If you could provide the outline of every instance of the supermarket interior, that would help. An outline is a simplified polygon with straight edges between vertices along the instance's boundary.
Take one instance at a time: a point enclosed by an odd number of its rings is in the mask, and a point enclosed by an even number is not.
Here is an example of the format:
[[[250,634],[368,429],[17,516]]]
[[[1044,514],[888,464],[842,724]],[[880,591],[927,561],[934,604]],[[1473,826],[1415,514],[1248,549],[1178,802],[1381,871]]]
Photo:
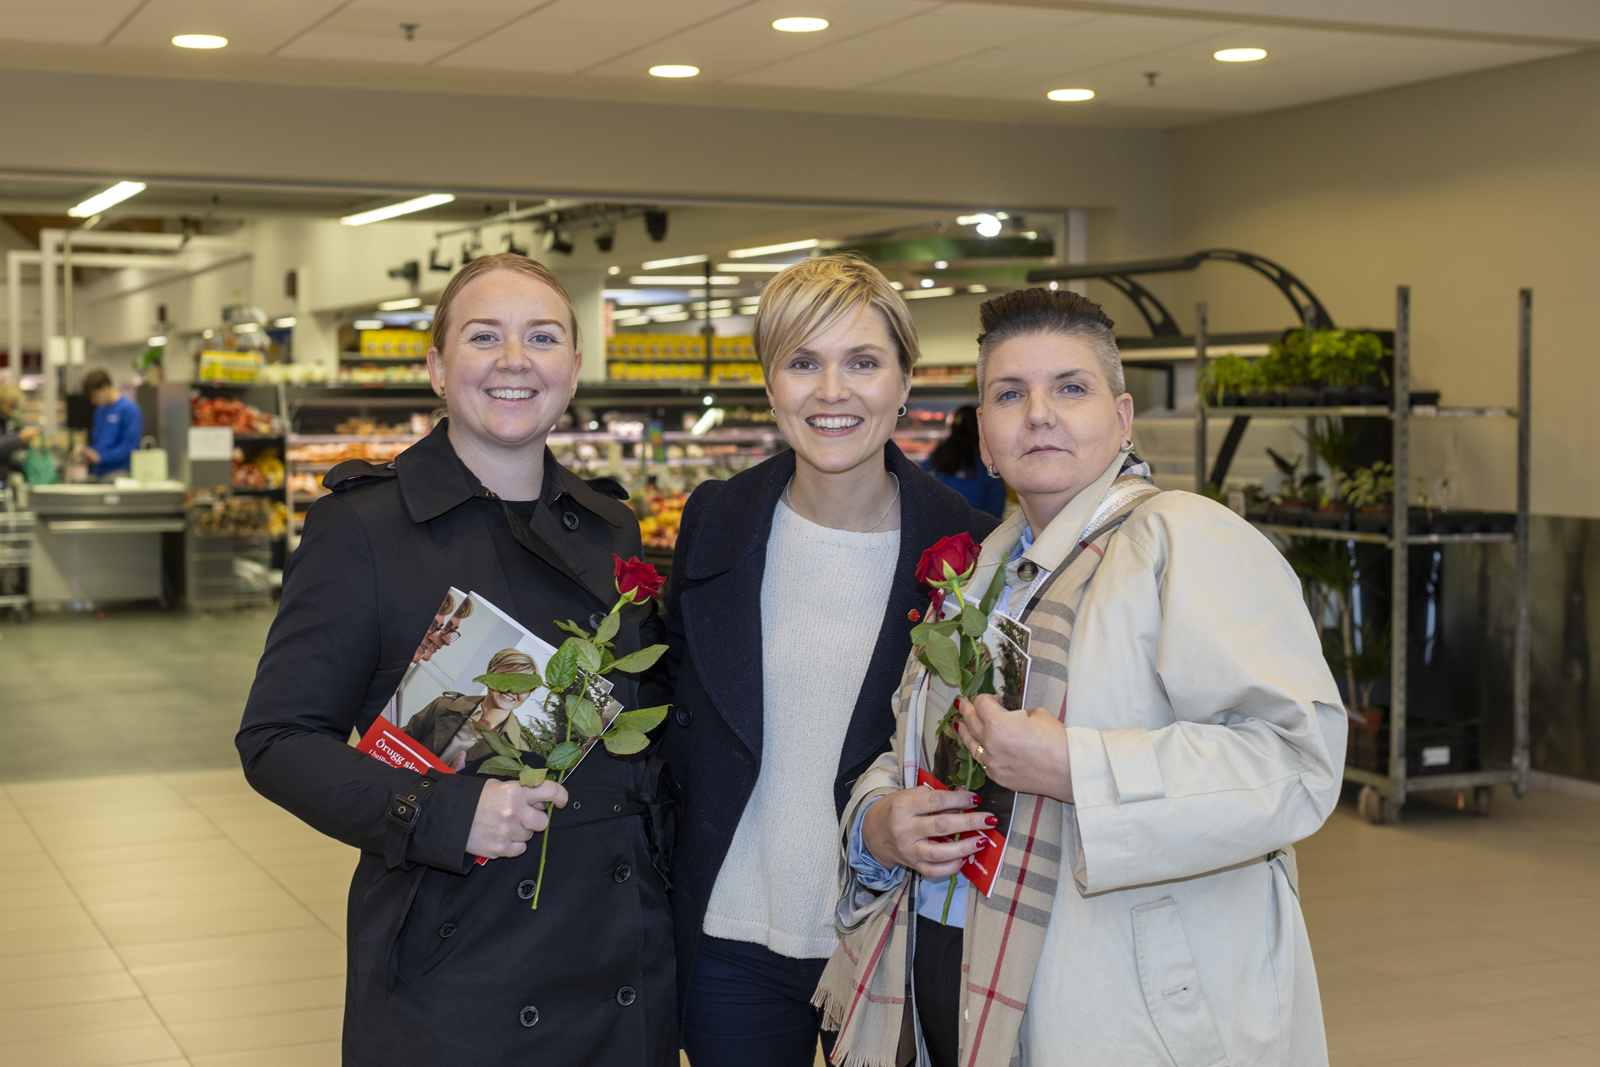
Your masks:
[[[285,580],[328,471],[348,459],[390,465],[448,415],[427,369],[437,302],[456,270],[489,253],[519,252],[550,266],[571,297],[581,359],[575,396],[547,438],[556,461],[585,478],[619,482],[639,523],[644,558],[668,577],[689,495],[788,451],[752,336],[764,289],[785,267],[837,251],[864,256],[906,301],[922,349],[892,441],[924,465],[976,393],[978,308],[1029,286],[1083,293],[1112,316],[1135,413],[1131,441],[1161,490],[1209,495],[1273,541],[1297,576],[1350,722],[1341,800],[1320,830],[1297,844],[1300,892],[1335,1067],[1600,1067],[1600,597],[1587,599],[1588,564],[1600,556],[1599,428],[1591,300],[1600,259],[1600,8],[1583,0],[1369,4],[1347,0],[655,0],[214,5],[187,0],[0,2],[0,237],[7,297],[0,314],[0,779],[0,1061],[11,1065],[311,1067],[342,1062],[348,887],[359,853],[260,796],[244,779],[234,738]]]

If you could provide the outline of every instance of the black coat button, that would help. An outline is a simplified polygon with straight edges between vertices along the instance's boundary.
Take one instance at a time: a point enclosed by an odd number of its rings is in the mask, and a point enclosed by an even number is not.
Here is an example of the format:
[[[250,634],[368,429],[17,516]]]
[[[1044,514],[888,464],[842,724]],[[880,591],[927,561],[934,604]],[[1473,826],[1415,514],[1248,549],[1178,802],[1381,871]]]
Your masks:
[[[685,706],[679,704],[674,713],[675,720],[680,727],[689,727],[693,720],[693,714],[691,710]]]
[[[446,922],[438,929],[438,935],[442,938],[450,938],[457,930],[457,925],[451,922]]]
[[[623,986],[616,992],[616,1000],[619,1005],[624,1006],[630,1006],[636,999],[636,992],[634,988],[630,986]]]
[[[1031,582],[1038,575],[1038,567],[1032,560],[1025,560],[1018,565],[1017,574],[1019,579],[1026,582]]]
[[[631,875],[632,869],[628,863],[618,864],[613,873],[614,880],[619,883],[627,881]]]
[[[566,511],[562,518],[563,525],[569,530],[576,530],[579,525],[579,520],[577,515],[571,511]]]
[[[536,890],[536,882],[532,879],[525,879],[518,883],[517,888],[517,895],[524,900],[528,900],[532,898]]]
[[[519,1010],[519,1020],[522,1026],[529,1028],[535,1026],[539,1020],[539,1013],[536,1007],[532,1006],[526,1006]]]
[[[607,613],[599,611],[595,611],[589,618],[589,622],[591,630],[598,630],[607,617]]]

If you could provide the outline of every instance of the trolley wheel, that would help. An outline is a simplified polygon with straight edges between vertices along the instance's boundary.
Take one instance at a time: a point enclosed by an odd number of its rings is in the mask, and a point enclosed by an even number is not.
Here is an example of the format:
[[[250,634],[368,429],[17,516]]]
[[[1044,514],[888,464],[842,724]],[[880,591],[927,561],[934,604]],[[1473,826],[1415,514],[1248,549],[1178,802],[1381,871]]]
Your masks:
[[[1361,816],[1374,825],[1391,825],[1398,824],[1400,820],[1400,806],[1371,786],[1364,786],[1358,796],[1357,803],[1358,811]]]
[[[1473,792],[1473,808],[1478,815],[1487,816],[1491,813],[1495,791],[1493,786],[1477,786]]]

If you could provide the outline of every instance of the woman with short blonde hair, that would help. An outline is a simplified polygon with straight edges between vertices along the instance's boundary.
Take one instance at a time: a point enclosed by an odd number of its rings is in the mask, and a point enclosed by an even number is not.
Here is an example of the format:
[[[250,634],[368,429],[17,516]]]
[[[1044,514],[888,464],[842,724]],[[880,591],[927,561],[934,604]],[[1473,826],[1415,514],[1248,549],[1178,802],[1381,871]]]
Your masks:
[[[911,371],[919,355],[915,324],[904,301],[872,263],[853,255],[809,258],[778,273],[765,288],[753,335],[776,421],[791,449],[725,482],[708,482],[694,491],[684,512],[668,597],[669,660],[678,702],[662,743],[682,789],[685,817],[674,862],[674,910],[684,1047],[695,1067],[749,1064],[811,1067],[820,1020],[810,1003],[823,966],[835,946],[836,823],[851,784],[893,735],[890,699],[910,644],[909,632],[921,600],[913,573],[920,552],[942,537],[965,532],[980,540],[995,524],[904,456],[890,439],[909,395]]]

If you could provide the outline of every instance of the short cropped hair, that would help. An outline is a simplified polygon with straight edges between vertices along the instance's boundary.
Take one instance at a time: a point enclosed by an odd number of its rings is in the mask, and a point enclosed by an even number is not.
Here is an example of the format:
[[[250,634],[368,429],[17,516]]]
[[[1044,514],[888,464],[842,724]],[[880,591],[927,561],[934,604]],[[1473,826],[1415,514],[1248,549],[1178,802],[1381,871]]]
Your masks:
[[[917,334],[907,303],[878,269],[863,257],[850,252],[808,258],[779,272],[764,287],[753,327],[753,343],[764,373],[770,378],[777,362],[799,350],[846,318],[852,319],[870,308],[880,312],[898,349],[897,358],[901,373],[908,378],[921,355]]]
[[[1126,391],[1123,365],[1113,331],[1115,324],[1097,303],[1071,291],[1031,288],[1009,292],[987,301],[980,306],[981,332],[977,339],[979,351],[976,370],[977,388],[982,398],[989,355],[1001,344],[1015,337],[1049,333],[1082,339],[1094,351],[1113,396],[1118,396]]]
[[[87,372],[83,378],[81,387],[84,395],[89,395],[112,384],[110,376],[104,369],[94,368]]]

